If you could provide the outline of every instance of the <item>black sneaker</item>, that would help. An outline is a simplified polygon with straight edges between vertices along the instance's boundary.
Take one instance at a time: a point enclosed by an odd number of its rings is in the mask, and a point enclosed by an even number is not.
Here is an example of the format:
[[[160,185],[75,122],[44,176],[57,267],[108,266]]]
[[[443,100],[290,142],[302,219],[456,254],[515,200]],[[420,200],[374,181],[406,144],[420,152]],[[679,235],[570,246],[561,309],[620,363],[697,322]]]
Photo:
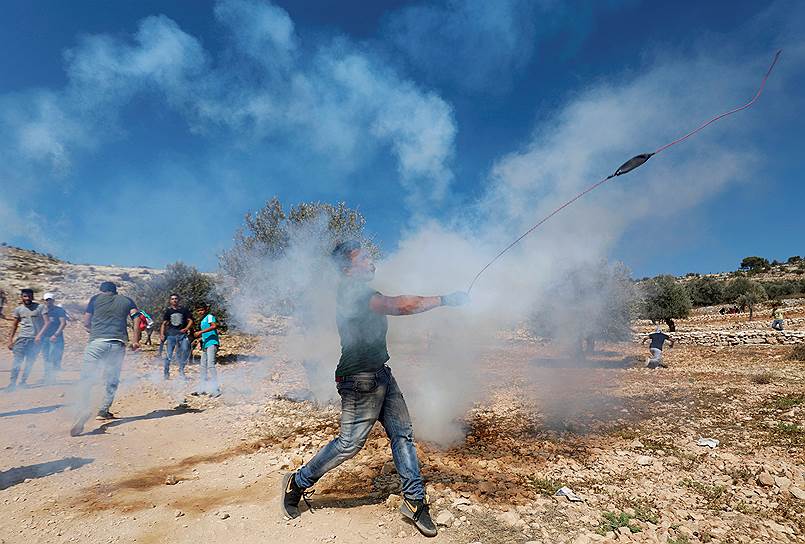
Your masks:
[[[283,514],[286,519],[293,519],[300,516],[299,504],[300,500],[304,500],[310,510],[313,510],[307,498],[314,492],[307,492],[302,488],[298,486],[295,480],[296,472],[292,472],[285,475],[282,482],[283,490],[281,497],[281,506]]]
[[[404,497],[400,506],[400,511],[403,515],[412,520],[416,527],[424,536],[431,537],[435,537],[438,532],[437,528],[430,515],[429,510],[429,506],[426,500],[410,499]]]
[[[110,412],[107,410],[100,410],[97,414],[96,416],[96,420],[107,420],[114,419],[115,416]]]

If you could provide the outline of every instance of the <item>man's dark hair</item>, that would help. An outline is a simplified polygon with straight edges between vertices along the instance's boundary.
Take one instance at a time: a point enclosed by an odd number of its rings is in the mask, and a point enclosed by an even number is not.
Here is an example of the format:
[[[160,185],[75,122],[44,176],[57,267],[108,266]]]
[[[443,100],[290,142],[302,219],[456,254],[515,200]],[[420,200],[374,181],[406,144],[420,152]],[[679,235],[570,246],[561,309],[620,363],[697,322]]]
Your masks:
[[[100,291],[102,292],[116,294],[117,292],[117,287],[114,282],[109,281],[105,281],[100,284]]]
[[[21,295],[22,294],[27,294],[33,298],[34,292],[32,289],[28,288],[24,288],[20,290]]]
[[[209,302],[205,301],[200,301],[196,303],[195,308],[195,309],[199,310],[200,309],[206,310],[210,309],[211,305]]]
[[[356,240],[347,240],[337,244],[333,250],[331,256],[339,269],[348,268],[351,264],[351,254],[353,251],[360,250],[362,246],[360,242]]]
[[[180,299],[181,298],[179,294],[175,293],[171,293],[169,296],[169,298],[176,297],[178,299]]]

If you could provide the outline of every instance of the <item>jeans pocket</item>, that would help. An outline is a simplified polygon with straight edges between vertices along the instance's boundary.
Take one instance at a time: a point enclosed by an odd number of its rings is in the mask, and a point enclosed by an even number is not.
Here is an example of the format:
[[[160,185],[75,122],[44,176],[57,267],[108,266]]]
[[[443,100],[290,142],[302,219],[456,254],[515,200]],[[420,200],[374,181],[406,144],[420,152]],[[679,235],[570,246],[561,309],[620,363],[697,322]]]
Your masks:
[[[337,391],[341,394],[345,392],[368,393],[374,391],[377,387],[377,380],[374,378],[350,378],[337,383]]]

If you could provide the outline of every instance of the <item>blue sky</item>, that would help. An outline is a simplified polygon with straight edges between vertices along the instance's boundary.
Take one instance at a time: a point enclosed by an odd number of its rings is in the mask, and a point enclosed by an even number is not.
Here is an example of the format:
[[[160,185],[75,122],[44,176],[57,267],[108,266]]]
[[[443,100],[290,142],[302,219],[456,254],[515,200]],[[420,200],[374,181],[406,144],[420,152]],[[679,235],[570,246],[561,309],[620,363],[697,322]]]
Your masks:
[[[498,228],[497,239],[514,238],[546,210],[606,174],[632,155],[655,148],[698,121],[749,99],[777,48],[785,47],[781,62],[760,102],[705,134],[657,157],[612,188],[606,187],[556,225],[585,239],[584,229],[600,229],[594,250],[624,261],[636,276],[734,269],[742,257],[756,254],[779,259],[805,254],[803,230],[803,79],[805,8],[798,2],[564,2],[525,0],[424,2],[265,2],[256,0],[107,2],[5,1],[0,35],[0,240],[50,252],[72,261],[161,267],[178,259],[211,271],[245,215],[276,194],[288,205],[304,200],[343,201],[361,210],[385,252],[392,253],[425,222],[457,225],[466,233]]]

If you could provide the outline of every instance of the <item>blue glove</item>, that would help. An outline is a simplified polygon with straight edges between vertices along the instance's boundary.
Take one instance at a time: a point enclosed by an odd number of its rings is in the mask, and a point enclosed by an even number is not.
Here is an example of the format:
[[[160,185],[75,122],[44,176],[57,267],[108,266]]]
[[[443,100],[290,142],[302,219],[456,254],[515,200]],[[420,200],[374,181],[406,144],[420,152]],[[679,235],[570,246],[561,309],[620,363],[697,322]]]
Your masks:
[[[459,291],[444,295],[440,296],[442,306],[459,306],[467,304],[470,300],[469,296],[466,292]]]

